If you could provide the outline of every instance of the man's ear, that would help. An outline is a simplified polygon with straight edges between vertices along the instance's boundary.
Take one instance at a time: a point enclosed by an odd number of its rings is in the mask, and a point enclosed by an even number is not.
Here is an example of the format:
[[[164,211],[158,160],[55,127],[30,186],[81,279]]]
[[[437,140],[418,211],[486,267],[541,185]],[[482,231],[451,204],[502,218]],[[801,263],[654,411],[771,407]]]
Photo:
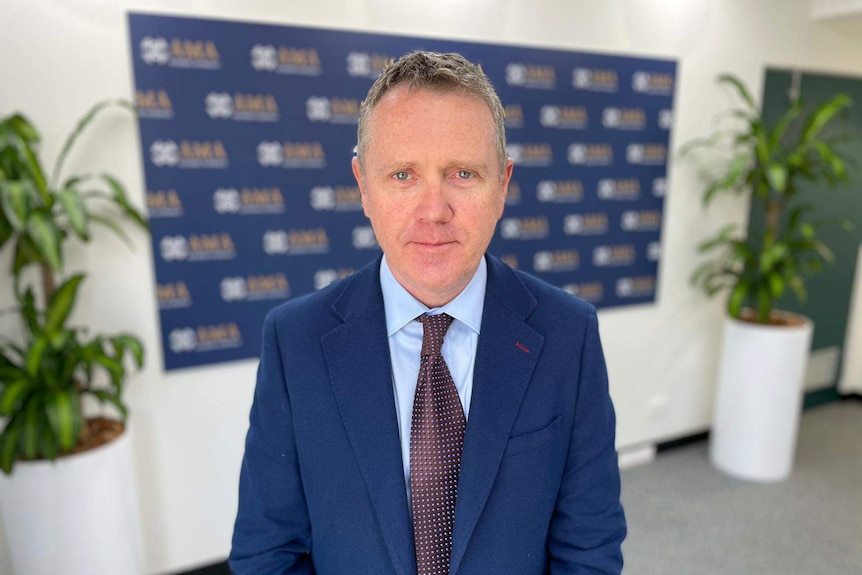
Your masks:
[[[505,206],[506,198],[508,194],[508,188],[513,172],[514,163],[512,159],[507,159],[501,178],[501,194],[500,209],[498,215],[498,219],[502,217]]]
[[[361,167],[358,158],[354,157],[351,162],[351,166],[353,174],[359,188],[360,192],[361,201],[365,215],[370,218],[368,205],[367,202],[367,190],[365,185]]]

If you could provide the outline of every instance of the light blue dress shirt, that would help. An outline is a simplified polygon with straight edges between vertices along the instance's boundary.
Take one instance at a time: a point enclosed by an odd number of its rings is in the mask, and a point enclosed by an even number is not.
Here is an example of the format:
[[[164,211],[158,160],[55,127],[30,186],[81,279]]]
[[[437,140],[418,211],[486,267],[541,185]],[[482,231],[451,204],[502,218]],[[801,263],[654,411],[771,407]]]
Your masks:
[[[432,315],[446,313],[454,318],[444,338],[442,353],[456,386],[466,418],[469,414],[476,351],[481,324],[487,280],[487,269],[485,259],[481,259],[478,269],[465,289],[453,300],[441,307],[430,309],[413,297],[393,276],[384,256],[380,268],[380,279],[384,303],[395,399],[405,481],[410,500],[410,440],[413,405],[418,376],[423,332],[422,324],[414,319],[424,313]]]

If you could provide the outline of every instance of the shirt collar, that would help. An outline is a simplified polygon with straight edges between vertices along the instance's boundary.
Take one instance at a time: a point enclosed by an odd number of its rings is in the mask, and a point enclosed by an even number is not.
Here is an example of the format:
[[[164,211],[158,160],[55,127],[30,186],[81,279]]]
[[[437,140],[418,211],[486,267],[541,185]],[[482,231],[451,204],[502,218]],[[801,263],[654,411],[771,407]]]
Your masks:
[[[445,313],[464,323],[479,335],[484,303],[485,290],[487,282],[487,266],[484,256],[480,261],[479,265],[470,282],[452,301],[440,307],[431,309],[420,302],[407,291],[394,277],[384,255],[380,267],[380,279],[386,318],[387,336],[391,336],[424,312],[433,315]]]

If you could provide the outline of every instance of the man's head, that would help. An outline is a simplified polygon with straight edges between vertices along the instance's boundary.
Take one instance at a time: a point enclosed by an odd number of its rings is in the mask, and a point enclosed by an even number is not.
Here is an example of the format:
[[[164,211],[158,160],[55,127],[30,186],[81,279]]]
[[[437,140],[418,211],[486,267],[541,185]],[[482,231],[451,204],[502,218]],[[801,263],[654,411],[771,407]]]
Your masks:
[[[481,70],[457,55],[412,53],[388,67],[373,86],[363,106],[359,128],[358,158],[353,159],[353,170],[361,191],[362,202],[394,277],[411,294],[429,307],[438,307],[452,300],[468,285],[492,237],[503,210],[513,163],[506,158],[501,103]]]
[[[491,83],[479,65],[473,64],[457,53],[442,54],[431,52],[416,51],[408,54],[386,67],[382,73],[373,84],[361,106],[357,134],[357,155],[359,159],[360,167],[364,167],[364,156],[369,144],[370,135],[368,126],[371,115],[379,102],[386,93],[400,86],[404,86],[411,90],[427,90],[433,92],[455,92],[476,97],[485,103],[491,113],[494,124],[494,141],[501,174],[507,162],[504,109],[500,100]]]

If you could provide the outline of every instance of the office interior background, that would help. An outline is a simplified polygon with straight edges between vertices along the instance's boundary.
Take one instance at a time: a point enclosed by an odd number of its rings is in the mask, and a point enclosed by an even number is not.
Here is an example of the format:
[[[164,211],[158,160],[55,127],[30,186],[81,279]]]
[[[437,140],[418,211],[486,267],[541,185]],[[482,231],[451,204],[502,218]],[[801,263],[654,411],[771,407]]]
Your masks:
[[[862,80],[862,0],[457,0],[322,0],[249,0],[240,3],[221,0],[0,0],[0,114],[22,110],[42,129],[44,158],[54,159],[65,136],[85,109],[105,97],[131,98],[134,94],[127,13],[131,11],[536,47],[677,60],[674,115],[662,233],[662,249],[655,303],[600,311],[599,320],[618,422],[617,445],[622,457],[648,457],[654,445],[706,432],[712,423],[725,304],[721,298],[710,300],[690,285],[689,276],[701,260],[695,247],[730,222],[746,226],[750,207],[744,198],[724,198],[705,209],[697,166],[676,157],[680,144],[712,132],[716,116],[732,104],[730,93],[716,86],[717,75],[731,72],[749,85],[760,103],[770,72],[780,84],[782,74],[794,73]],[[226,559],[236,510],[238,477],[258,361],[252,360],[164,372],[150,238],[131,228],[134,252],[118,241],[95,242],[86,250],[69,251],[67,268],[88,273],[87,289],[81,292],[75,314],[96,331],[137,333],[149,352],[146,367],[132,378],[128,390],[147,573],[175,573]],[[132,202],[144,207],[145,191],[137,126],[127,118],[116,114],[95,125],[69,160],[80,173],[107,165],[130,186]],[[835,294],[851,303],[841,338],[838,364],[834,348],[812,358],[826,375],[826,387],[847,395],[862,394],[862,262],[838,261],[856,271],[848,293]],[[0,308],[13,302],[11,282],[0,281]],[[7,551],[0,533],[0,573],[6,573]],[[2,334],[15,336],[19,327],[3,319]],[[11,253],[5,251],[0,268],[9,269]],[[862,227],[862,211],[846,215]]]

